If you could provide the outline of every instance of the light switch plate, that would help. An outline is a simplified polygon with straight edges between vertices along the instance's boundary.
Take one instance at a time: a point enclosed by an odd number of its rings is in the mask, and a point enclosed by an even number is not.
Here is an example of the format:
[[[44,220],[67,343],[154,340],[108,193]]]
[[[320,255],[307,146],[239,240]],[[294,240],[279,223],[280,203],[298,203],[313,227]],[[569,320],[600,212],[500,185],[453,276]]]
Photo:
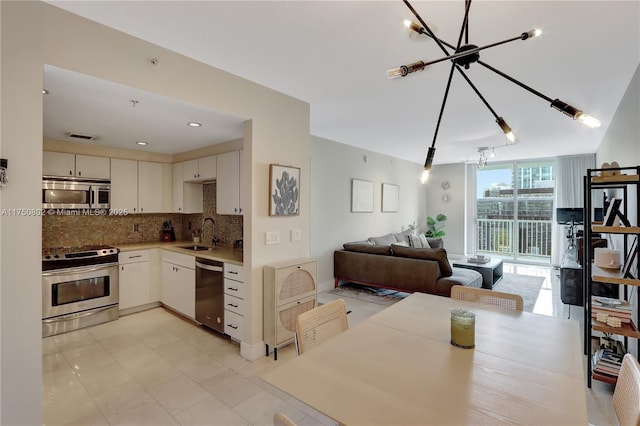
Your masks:
[[[265,234],[265,243],[268,245],[275,244],[279,244],[280,242],[280,235],[279,231],[267,231]]]
[[[299,229],[292,229],[290,232],[290,238],[292,242],[299,241],[300,241],[301,237],[301,230]]]

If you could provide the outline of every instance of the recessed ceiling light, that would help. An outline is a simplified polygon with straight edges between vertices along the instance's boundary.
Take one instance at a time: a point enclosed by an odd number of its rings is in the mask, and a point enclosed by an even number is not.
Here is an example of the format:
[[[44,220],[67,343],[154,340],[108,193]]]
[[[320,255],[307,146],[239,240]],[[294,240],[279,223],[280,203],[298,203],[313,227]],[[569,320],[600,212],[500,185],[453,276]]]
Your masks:
[[[42,89],[42,94],[45,95],[49,94],[49,91],[45,89]]]
[[[139,145],[144,146],[148,145],[148,142],[144,141],[137,141],[136,144]]]
[[[193,127],[201,127],[202,125],[201,123],[197,122],[187,122],[188,126]]]

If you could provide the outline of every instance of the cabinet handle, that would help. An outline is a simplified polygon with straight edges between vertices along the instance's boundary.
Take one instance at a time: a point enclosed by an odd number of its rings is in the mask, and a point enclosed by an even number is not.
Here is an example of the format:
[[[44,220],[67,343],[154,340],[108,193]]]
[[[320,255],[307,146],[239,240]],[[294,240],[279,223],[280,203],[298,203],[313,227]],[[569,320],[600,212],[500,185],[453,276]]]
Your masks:
[[[78,171],[78,176],[81,176],[81,171]]]
[[[227,326],[230,326],[228,327],[235,329],[233,330],[238,329],[238,326],[236,326],[232,324],[227,324]]]
[[[235,291],[237,292],[238,290],[238,288],[236,288],[228,287],[228,290]]]
[[[134,256],[130,256],[127,258],[131,259],[138,258],[142,257],[142,255],[132,255]]]
[[[236,271],[228,271],[229,274],[237,275],[239,273]]]
[[[238,308],[239,305],[231,303],[228,303],[227,305],[232,307],[234,308]]]
[[[123,267],[122,265],[121,270],[124,271],[124,266]]]
[[[70,177],[71,176],[73,176],[73,172],[71,169],[69,172]]]

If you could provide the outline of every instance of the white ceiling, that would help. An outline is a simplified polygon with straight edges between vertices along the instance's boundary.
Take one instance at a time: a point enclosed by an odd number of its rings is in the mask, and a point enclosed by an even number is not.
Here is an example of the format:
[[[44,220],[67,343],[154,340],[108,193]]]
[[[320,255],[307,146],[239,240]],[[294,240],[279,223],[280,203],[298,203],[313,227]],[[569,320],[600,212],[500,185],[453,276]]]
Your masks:
[[[431,60],[444,56],[432,40],[411,37],[400,22],[412,16],[402,1],[55,1],[49,3],[305,101],[311,104],[311,134],[423,164],[427,148],[431,143],[450,67],[447,62],[436,64],[422,72],[401,79],[387,80],[386,69],[420,60]],[[549,103],[474,63],[467,73],[494,110],[509,123],[517,137],[516,145],[496,150],[497,160],[532,158],[595,152],[640,60],[640,1],[495,1],[475,0],[470,11],[470,43],[484,45],[510,38],[537,27],[544,31],[541,37],[494,47],[481,52],[481,59],[551,98],[559,98],[602,120],[602,127],[593,131],[550,108]],[[243,135],[240,130],[241,118],[227,117],[173,101],[181,121],[176,124],[162,117],[137,124],[125,121],[143,109],[151,115],[156,101],[170,108],[165,99],[145,93],[120,91],[117,110],[108,115],[92,112],[102,97],[89,104],[86,96],[76,100],[88,114],[82,122],[67,123],[68,117],[49,115],[58,127],[55,131],[99,133],[99,142],[129,144],[140,138],[151,139],[149,149],[158,152],[177,152]],[[476,159],[478,146],[504,146],[505,140],[492,115],[461,77],[455,74],[437,141],[435,164],[453,163]],[[447,1],[419,1],[411,2],[439,37],[455,45],[464,11],[463,0]],[[200,139],[192,143],[187,135],[167,146],[159,137],[170,132],[164,125],[180,126],[190,120],[211,121],[209,141]],[[145,98],[134,108],[128,101],[134,96]],[[111,133],[119,128],[127,132],[112,138]],[[70,110],[61,103],[55,109]],[[45,116],[46,133],[50,129]]]

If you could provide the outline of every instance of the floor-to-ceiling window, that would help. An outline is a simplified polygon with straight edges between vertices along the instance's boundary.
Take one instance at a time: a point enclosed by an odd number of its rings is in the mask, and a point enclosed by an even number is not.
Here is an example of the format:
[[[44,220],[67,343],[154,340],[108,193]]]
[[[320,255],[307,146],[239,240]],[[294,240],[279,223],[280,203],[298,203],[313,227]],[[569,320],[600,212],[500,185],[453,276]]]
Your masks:
[[[477,193],[476,253],[492,255],[515,261],[549,264],[551,257],[553,206],[555,182],[554,160],[535,161],[495,164],[477,170]]]

